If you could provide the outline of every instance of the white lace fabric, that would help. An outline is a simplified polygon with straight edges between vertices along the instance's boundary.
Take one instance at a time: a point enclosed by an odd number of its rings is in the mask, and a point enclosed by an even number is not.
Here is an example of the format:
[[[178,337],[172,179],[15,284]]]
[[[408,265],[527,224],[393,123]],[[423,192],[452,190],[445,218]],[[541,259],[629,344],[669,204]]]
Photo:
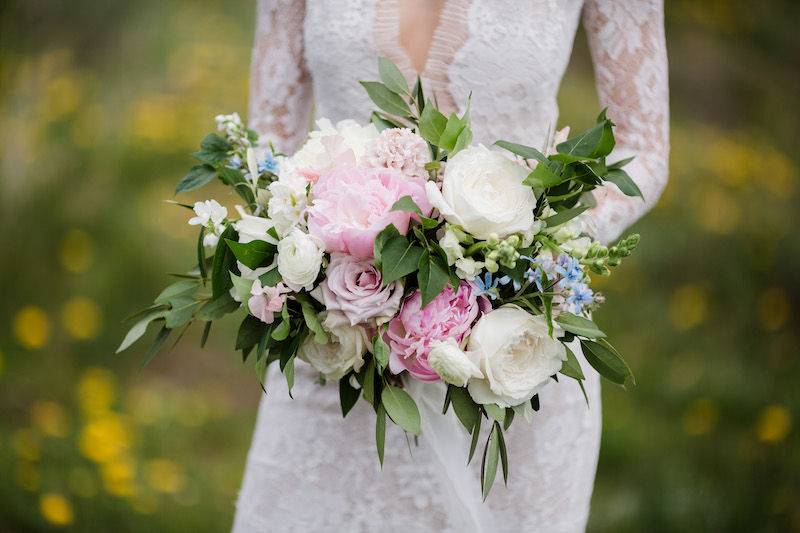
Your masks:
[[[575,382],[567,379],[546,386],[532,424],[517,419],[507,435],[511,469],[508,488],[499,479],[486,503],[474,503],[479,474],[478,459],[454,485],[452,461],[466,463],[467,435],[451,420],[423,407],[423,436],[409,446],[396,426],[388,429],[384,470],[379,469],[374,442],[374,413],[363,401],[342,421],[336,383],[319,388],[309,367],[298,365],[294,400],[290,399],[275,368],[270,371],[267,394],[262,401],[234,523],[234,531],[583,531],[587,520],[599,448],[601,424],[599,378],[582,359],[590,408]],[[605,243],[613,240],[655,204],[668,178],[668,108],[667,65],[663,23],[663,0],[446,0],[421,77],[444,111],[461,111],[472,92],[471,118],[476,141],[489,145],[499,138],[542,147],[557,123],[557,91],[570,56],[581,13],[591,49],[600,100],[617,126],[617,146],[608,161],[637,156],[626,169],[642,190],[645,200],[623,196],[613,184],[595,192],[599,205],[588,213],[587,228]],[[376,58],[385,55],[397,63],[412,83],[417,74],[400,43],[398,0],[259,0],[253,60],[250,111],[251,126],[287,152],[295,149],[306,133],[313,101],[317,117],[367,119],[372,105],[356,80],[376,79]],[[437,393],[436,387],[414,394],[423,406]]]

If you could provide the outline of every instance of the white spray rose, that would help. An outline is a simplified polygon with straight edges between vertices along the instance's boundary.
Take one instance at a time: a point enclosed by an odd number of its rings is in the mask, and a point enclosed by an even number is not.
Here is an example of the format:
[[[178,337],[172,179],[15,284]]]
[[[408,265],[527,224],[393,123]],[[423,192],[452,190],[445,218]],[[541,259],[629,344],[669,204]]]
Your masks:
[[[279,242],[277,246],[277,260],[278,270],[285,284],[297,293],[302,289],[311,290],[321,268],[324,249],[324,244],[321,240],[294,227],[290,234]]]
[[[530,400],[560,369],[566,358],[566,350],[561,342],[549,336],[546,321],[542,316],[534,316],[514,305],[505,305],[482,316],[472,330],[467,349],[478,352],[480,359],[480,368],[485,378],[470,380],[468,387],[471,397],[479,404],[496,404],[502,407],[512,407]],[[557,337],[559,333],[557,328],[553,335]]]
[[[466,386],[470,378],[482,378],[483,376],[475,361],[473,361],[470,354],[464,352],[453,338],[448,338],[443,341],[435,341],[431,346],[428,357],[428,365],[447,383],[461,387]]]
[[[360,326],[352,326],[349,321],[341,312],[322,312],[320,316],[323,328],[329,333],[329,341],[325,344],[320,344],[315,341],[313,336],[309,336],[300,347],[298,351],[298,356],[311,365],[328,379],[337,380],[346,374],[352,367],[356,372],[360,370],[364,362],[364,355],[367,351],[368,338],[365,330]]]
[[[534,223],[533,211],[536,205],[535,197],[532,189],[522,183],[528,172],[525,168],[499,153],[480,145],[461,150],[448,162],[440,191],[434,182],[428,180],[426,187],[428,199],[449,223],[460,225],[467,232],[479,239],[486,239],[493,233],[503,237],[513,234],[530,231]]]

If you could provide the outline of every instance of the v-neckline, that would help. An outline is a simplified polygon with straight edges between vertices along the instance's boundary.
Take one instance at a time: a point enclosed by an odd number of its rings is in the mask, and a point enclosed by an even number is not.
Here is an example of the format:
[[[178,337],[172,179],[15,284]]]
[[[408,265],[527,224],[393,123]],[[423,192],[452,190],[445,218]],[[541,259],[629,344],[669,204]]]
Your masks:
[[[399,0],[392,0],[396,28],[394,32],[395,38],[395,45],[404,62],[407,66],[409,71],[415,76],[424,77],[428,72],[432,54],[434,54],[441,50],[442,43],[442,33],[443,29],[446,25],[446,15],[450,6],[450,0],[443,0],[437,19],[430,37],[430,40],[422,62],[422,69],[418,70],[409,51],[403,43],[402,26],[402,16],[400,2]]]

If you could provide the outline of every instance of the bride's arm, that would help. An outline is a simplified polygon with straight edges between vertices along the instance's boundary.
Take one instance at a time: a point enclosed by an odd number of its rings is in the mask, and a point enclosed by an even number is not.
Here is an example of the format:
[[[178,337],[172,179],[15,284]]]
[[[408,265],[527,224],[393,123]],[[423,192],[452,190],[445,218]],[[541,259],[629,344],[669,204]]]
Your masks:
[[[666,184],[668,175],[669,128],[668,74],[663,15],[663,0],[587,0],[584,8],[583,22],[587,35],[594,65],[597,88],[601,104],[608,108],[608,115],[617,125],[615,131],[618,145],[607,161],[612,162],[632,156],[636,157],[625,169],[640,188],[644,196],[644,201],[637,197],[627,197],[612,183],[594,192],[598,204],[589,217],[590,230],[603,242],[613,241],[628,227],[654,206]]]
[[[273,142],[278,149],[285,152],[292,152],[307,133],[311,101],[311,80],[305,64],[303,37],[303,28],[305,13],[305,2],[301,0],[258,0],[255,39],[252,55],[250,87],[249,116],[250,127]]]

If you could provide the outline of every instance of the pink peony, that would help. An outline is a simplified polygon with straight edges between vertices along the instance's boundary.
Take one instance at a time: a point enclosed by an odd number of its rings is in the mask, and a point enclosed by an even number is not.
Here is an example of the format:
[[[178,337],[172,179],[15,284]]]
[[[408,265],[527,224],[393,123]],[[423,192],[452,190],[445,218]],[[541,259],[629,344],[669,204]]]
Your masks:
[[[336,169],[322,175],[312,188],[313,204],[308,210],[308,231],[323,240],[327,251],[347,253],[361,259],[372,258],[375,236],[391,223],[403,234],[407,232],[412,213],[390,210],[393,204],[403,196],[411,196],[426,216],[432,209],[425,192],[425,182],[423,178],[405,176],[394,169],[363,169],[350,167]]]
[[[275,313],[279,313],[282,309],[286,298],[285,294],[291,291],[281,282],[274,287],[267,286],[262,288],[260,280],[256,279],[253,283],[251,290],[251,296],[248,301],[248,306],[250,313],[263,322],[267,324],[273,323]]]
[[[367,150],[367,159],[372,166],[398,169],[408,176],[415,176],[426,177],[425,164],[431,161],[431,154],[428,144],[424,139],[407,128],[390,128],[382,131],[379,136],[371,141]]]
[[[438,374],[428,365],[428,355],[432,344],[436,341],[453,338],[459,345],[469,333],[472,325],[480,313],[490,309],[490,304],[485,297],[478,297],[471,282],[462,281],[456,293],[449,285],[430,303],[421,310],[421,294],[418,290],[406,299],[398,316],[392,320],[384,337],[391,349],[389,367],[392,373],[399,374],[405,369],[415,378],[422,381],[435,381],[439,379]]]
[[[377,326],[387,322],[397,313],[403,293],[403,284],[398,281],[383,287],[380,273],[370,260],[360,260],[350,255],[337,253],[332,255],[326,273],[326,279],[311,293],[330,311],[342,311],[352,326],[372,319]]]

